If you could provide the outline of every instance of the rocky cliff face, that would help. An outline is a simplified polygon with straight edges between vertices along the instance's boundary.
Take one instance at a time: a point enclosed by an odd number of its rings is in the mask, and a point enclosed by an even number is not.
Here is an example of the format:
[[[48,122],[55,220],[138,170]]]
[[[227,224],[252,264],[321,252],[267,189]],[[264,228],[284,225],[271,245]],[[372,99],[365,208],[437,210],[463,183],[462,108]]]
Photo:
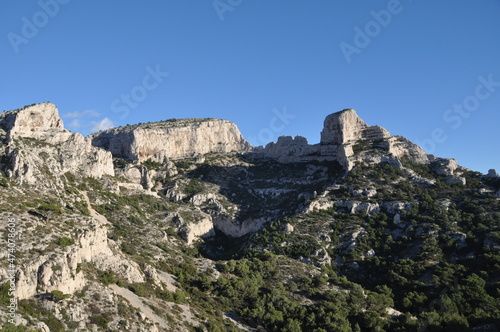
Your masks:
[[[31,138],[53,144],[60,143],[66,141],[70,138],[71,133],[64,128],[63,122],[58,113],[57,107],[51,103],[42,103],[28,106],[15,110],[4,112],[0,114],[0,126],[10,138]]]
[[[163,162],[168,158],[173,159],[188,158],[209,153],[215,153],[246,152],[251,148],[250,144],[244,139],[235,124],[225,120],[215,119],[184,119],[163,121],[151,124],[144,124],[111,129],[97,133],[91,136],[93,145],[110,151],[116,157],[131,161],[143,162],[149,159],[158,162]]]
[[[62,120],[59,116],[57,108],[52,103],[43,103],[24,107],[20,109],[6,112],[0,114],[0,136],[3,136],[5,144],[3,148],[5,163],[1,166],[8,177],[20,183],[33,184],[37,183],[52,186],[61,184],[60,177],[68,171],[76,176],[100,178],[104,175],[114,175],[112,156],[110,152],[92,146],[91,141],[78,133],[73,134],[64,128]],[[52,182],[46,181],[48,175],[54,178]]]
[[[273,158],[283,162],[290,162],[319,160],[323,161],[332,160],[338,161],[345,169],[350,170],[356,161],[363,161],[379,163],[384,162],[398,163],[398,158],[406,157],[413,161],[420,163],[428,163],[428,156],[420,147],[401,136],[391,136],[387,130],[379,126],[368,126],[356,113],[354,109],[346,109],[327,116],[324,122],[324,127],[321,133],[321,140],[319,144],[309,145],[303,137],[297,136],[295,139],[291,137],[280,137],[276,143],[270,143],[261,151],[265,156]]]

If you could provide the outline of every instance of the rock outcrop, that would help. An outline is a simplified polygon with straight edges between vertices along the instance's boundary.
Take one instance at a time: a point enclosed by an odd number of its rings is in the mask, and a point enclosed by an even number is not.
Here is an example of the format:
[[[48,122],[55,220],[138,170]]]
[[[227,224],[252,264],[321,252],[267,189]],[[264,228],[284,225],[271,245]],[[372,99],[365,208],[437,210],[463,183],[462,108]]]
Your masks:
[[[196,217],[194,211],[190,215],[194,220],[187,222],[179,213],[174,213],[173,220],[176,225],[179,235],[190,245],[199,238],[206,238],[215,235],[214,227],[211,216],[207,214],[200,211],[196,211]]]
[[[92,146],[91,141],[78,133],[73,134],[64,128],[62,120],[59,116],[57,108],[51,102],[23,107],[21,109],[0,113],[0,127],[6,143],[4,151],[6,162],[3,166],[6,175],[20,183],[56,185],[60,184],[60,177],[68,171],[76,176],[100,178],[104,175],[114,175],[112,157],[111,153],[99,148]],[[53,176],[54,182],[46,183],[48,172]]]
[[[225,120],[209,118],[211,119],[193,119],[169,120],[155,123],[121,127],[107,130],[91,135],[93,145],[110,151],[116,157],[131,161],[145,162],[149,159],[158,162],[163,162],[168,159],[175,159],[188,158],[209,153],[215,153],[246,152],[252,147],[242,136],[235,124]]]
[[[489,177],[493,178],[500,177],[500,174],[498,173],[497,172],[495,169],[489,169],[487,175]]]
[[[363,161],[379,163],[384,162],[400,165],[399,158],[406,157],[415,162],[422,163],[428,163],[428,156],[420,147],[401,136],[391,136],[387,130],[379,126],[369,126],[360,118],[353,109],[345,109],[345,110],[331,114],[325,118],[320,144],[309,145],[304,137],[280,137],[276,143],[269,143],[262,151],[257,151],[268,157],[284,162],[291,162],[317,160],[337,160],[345,169],[350,170],[356,161]]]
[[[64,128],[63,122],[58,113],[57,107],[54,104],[48,103],[35,104],[11,111],[4,112],[0,114],[0,126],[11,139],[19,137],[34,139],[52,144],[60,143],[66,141],[70,138],[71,133]]]
[[[261,150],[266,156],[283,162],[301,161],[309,157],[313,158],[319,154],[319,150],[317,145],[309,145],[307,140],[305,137],[299,136],[294,137],[290,136],[280,136],[276,143],[272,142],[266,145],[265,149]]]
[[[88,282],[80,268],[80,264],[87,262],[93,262],[103,270],[112,270],[132,282],[143,282],[144,277],[135,263],[124,260],[121,256],[113,253],[108,244],[107,231],[106,227],[94,219],[89,219],[88,227],[78,229],[79,233],[75,245],[69,247],[56,254],[40,256],[34,261],[19,269],[16,274],[16,281],[17,296],[21,299],[29,298],[41,292],[49,292],[53,290],[57,290],[70,294],[82,288]]]

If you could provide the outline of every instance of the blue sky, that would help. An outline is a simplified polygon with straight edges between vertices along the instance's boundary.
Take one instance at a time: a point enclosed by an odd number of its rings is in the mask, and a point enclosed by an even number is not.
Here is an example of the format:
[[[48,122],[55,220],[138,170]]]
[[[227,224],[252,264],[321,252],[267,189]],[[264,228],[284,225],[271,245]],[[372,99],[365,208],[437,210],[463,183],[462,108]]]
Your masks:
[[[427,0],[353,1],[327,0],[306,1],[290,0],[219,0],[193,1],[171,0],[132,1],[58,0],[21,1],[2,1],[0,16],[0,109],[8,110],[39,102],[50,101],[57,105],[67,128],[87,135],[96,128],[187,117],[217,117],[235,122],[248,140],[255,145],[265,144],[282,135],[303,135],[312,143],[318,143],[324,119],[328,114],[347,108],[354,108],[367,123],[381,125],[393,134],[406,136],[437,156],[456,158],[461,165],[484,173],[490,168],[500,169],[500,1]]]

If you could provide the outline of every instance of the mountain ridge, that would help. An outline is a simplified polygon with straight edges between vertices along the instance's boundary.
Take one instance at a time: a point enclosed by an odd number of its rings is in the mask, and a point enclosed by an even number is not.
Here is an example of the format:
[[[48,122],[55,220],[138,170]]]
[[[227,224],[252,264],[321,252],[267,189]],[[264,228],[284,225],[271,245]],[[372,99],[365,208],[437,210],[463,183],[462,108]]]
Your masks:
[[[7,250],[0,253],[0,322],[8,322],[10,300],[17,299],[18,305],[14,322],[22,332],[34,328],[44,331],[132,330],[143,331],[357,331],[362,330],[415,331],[475,328],[493,332],[500,323],[498,293],[500,178],[493,169],[486,176],[462,167],[453,159],[433,157],[403,137],[393,136],[380,126],[368,126],[351,108],[326,116],[321,143],[309,145],[304,137],[282,137],[264,147],[250,147],[232,122],[215,119],[174,120],[116,128],[87,137],[64,129],[55,105],[44,103],[0,113],[0,245],[7,248],[10,233],[16,232],[15,257],[9,264]],[[140,312],[133,303],[142,303]],[[15,289],[15,298],[8,290]]]

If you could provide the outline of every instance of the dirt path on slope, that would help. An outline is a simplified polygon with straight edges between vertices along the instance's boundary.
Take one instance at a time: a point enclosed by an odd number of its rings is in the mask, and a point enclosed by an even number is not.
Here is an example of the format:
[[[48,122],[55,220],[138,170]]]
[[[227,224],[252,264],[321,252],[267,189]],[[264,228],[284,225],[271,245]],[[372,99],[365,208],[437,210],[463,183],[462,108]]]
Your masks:
[[[108,220],[104,216],[100,214],[92,208],[90,201],[86,192],[80,191],[80,193],[83,197],[87,204],[87,207],[92,217],[97,220],[103,224],[110,224]]]
[[[154,313],[152,309],[143,303],[143,300],[138,296],[129,290],[118,286],[116,284],[112,284],[108,286],[117,294],[129,301],[131,305],[135,307],[140,309],[143,314],[149,319],[166,331],[170,328],[167,322],[162,318]]]

